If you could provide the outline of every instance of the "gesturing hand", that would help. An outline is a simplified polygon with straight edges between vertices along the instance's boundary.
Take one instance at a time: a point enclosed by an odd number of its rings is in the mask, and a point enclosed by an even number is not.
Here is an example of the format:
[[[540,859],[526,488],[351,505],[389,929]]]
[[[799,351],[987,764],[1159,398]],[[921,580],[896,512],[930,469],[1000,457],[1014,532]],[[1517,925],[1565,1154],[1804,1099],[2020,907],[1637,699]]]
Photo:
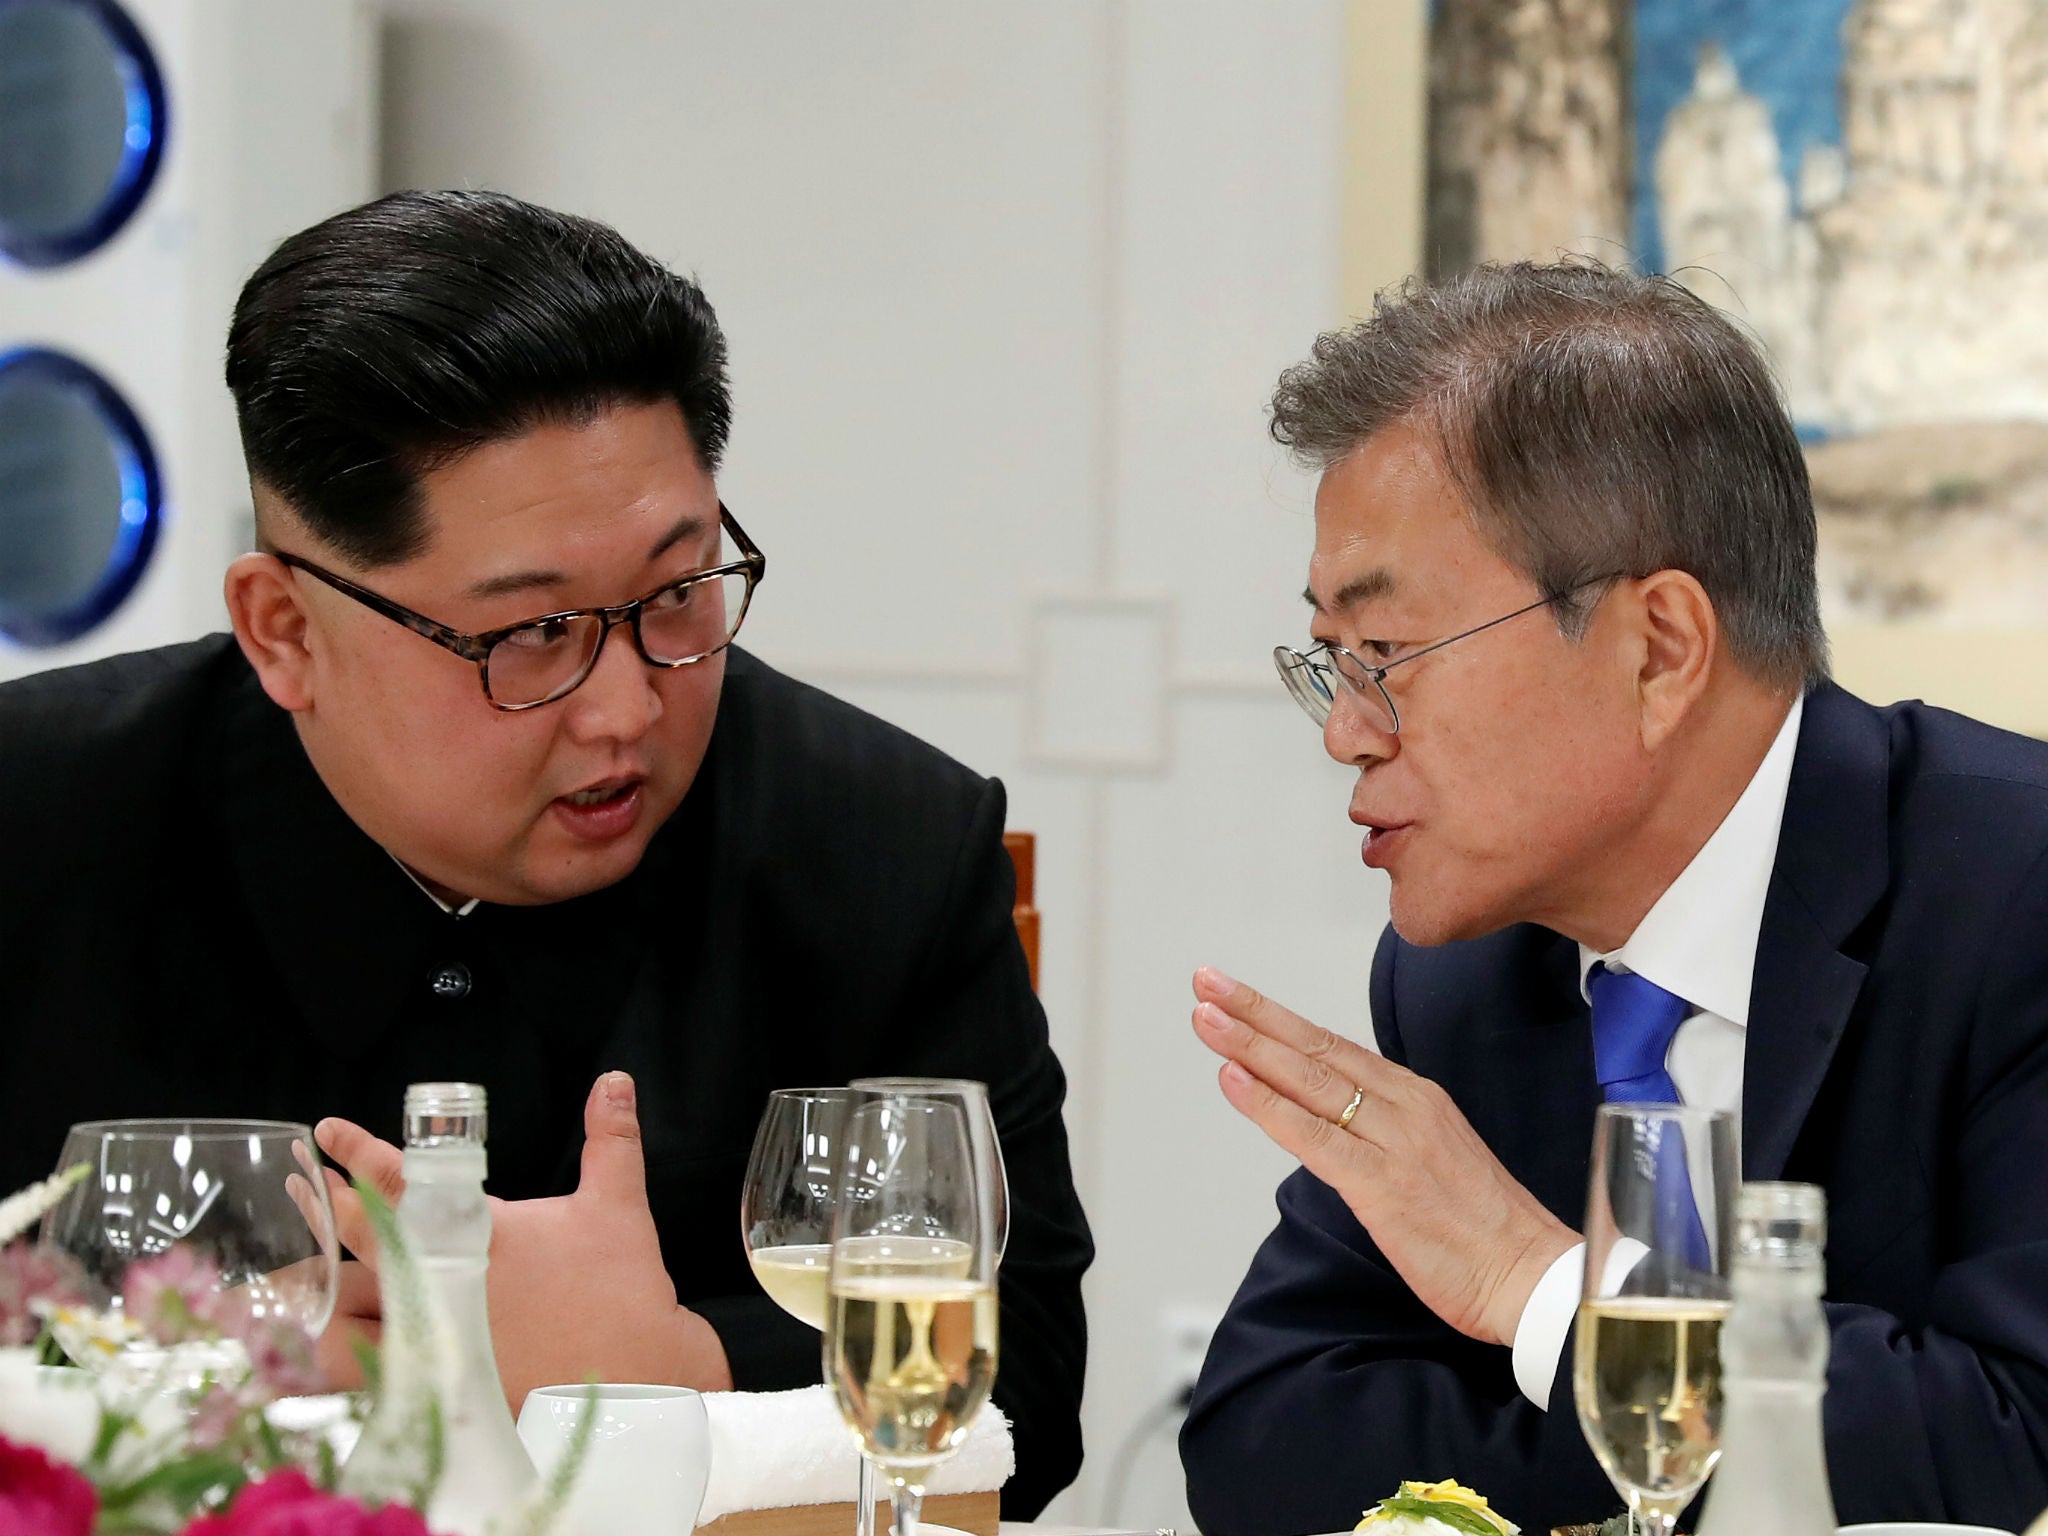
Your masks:
[[[721,1391],[733,1385],[723,1346],[706,1320],[678,1304],[673,1283],[663,1265],[646,1194],[644,1165],[632,1078],[618,1071],[598,1079],[587,1101],[579,1188],[569,1196],[521,1201],[493,1200],[488,1301],[498,1369],[514,1412],[534,1386],[585,1380],[650,1382]],[[359,1262],[345,1264],[335,1318],[320,1342],[321,1362],[338,1383],[359,1382],[351,1340],[377,1336],[376,1244],[360,1198],[332,1168],[326,1170],[339,1235]],[[402,1152],[346,1120],[327,1119],[316,1127],[316,1139],[326,1155],[397,1204],[403,1194]]]
[[[1203,1043],[1227,1060],[1218,1078],[1228,1101],[1342,1198],[1417,1297],[1452,1328],[1485,1342],[1510,1344],[1528,1297],[1550,1264],[1580,1239],[1508,1173],[1439,1085],[1309,1022],[1214,969],[1196,971],[1194,1026]],[[1358,1095],[1348,1126],[1338,1125]]]

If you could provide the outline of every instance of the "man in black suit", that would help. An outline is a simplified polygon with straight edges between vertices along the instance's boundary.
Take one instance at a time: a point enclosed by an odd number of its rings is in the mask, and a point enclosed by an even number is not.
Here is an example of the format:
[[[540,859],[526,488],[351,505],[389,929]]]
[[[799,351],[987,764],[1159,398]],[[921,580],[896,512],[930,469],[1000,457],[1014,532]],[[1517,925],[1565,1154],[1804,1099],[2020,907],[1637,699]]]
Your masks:
[[[818,1337],[772,1305],[749,1275],[736,1220],[754,1122],[771,1087],[891,1073],[986,1080],[1013,1184],[997,1399],[1014,1421],[1017,1461],[1004,1512],[1028,1518],[1075,1475],[1085,1340],[1079,1281],[1093,1251],[1068,1167],[1061,1075],[1012,925],[1002,790],[901,732],[728,647],[766,564],[713,484],[730,419],[723,339],[703,294],[601,226],[486,193],[411,193],[346,212],[285,242],[242,292],[227,360],[256,497],[260,550],[232,563],[225,588],[234,634],[29,679],[0,691],[0,1015],[6,1030],[0,1187],[47,1174],[71,1120],[142,1113],[321,1119],[321,1144],[360,1173],[390,1174],[404,1086],[416,1080],[474,1079],[490,1091],[494,1326],[509,1391],[586,1376],[766,1390],[818,1381]],[[348,1265],[341,1313],[370,1322],[375,1279]]]
[[[1359,770],[1350,812],[1393,890],[1369,991],[1379,1055],[1318,1028],[1216,971],[1197,972],[1196,1034],[1221,1056],[1224,1095],[1305,1166],[1280,1188],[1280,1216],[1214,1340],[1181,1441],[1192,1510],[1209,1536],[1338,1530],[1405,1479],[1462,1479],[1529,1531],[1599,1518],[1618,1502],[1576,1424],[1569,1367],[1593,1111],[1601,1098],[1671,1100],[1739,1112],[1745,1176],[1813,1182],[1827,1191],[1828,1465],[1843,1520],[1957,1520],[2019,1530],[2048,1502],[2048,747],[1916,703],[1876,710],[1829,683],[1816,594],[1814,518],[1800,449],[1762,360],[1733,326],[1673,283],[1575,264],[1484,268],[1435,288],[1409,286],[1281,379],[1274,434],[1323,471],[1308,589],[1315,648],[1277,658],[1335,758]],[[1654,1017],[1659,1033],[1625,1063],[1626,1031]]]

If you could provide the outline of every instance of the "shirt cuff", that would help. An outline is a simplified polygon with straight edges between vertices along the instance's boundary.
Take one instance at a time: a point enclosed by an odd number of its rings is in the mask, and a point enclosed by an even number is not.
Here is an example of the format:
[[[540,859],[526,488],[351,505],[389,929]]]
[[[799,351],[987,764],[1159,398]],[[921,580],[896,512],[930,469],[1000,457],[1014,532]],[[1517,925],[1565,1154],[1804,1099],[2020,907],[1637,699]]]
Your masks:
[[[1539,1408],[1547,1410],[1562,1351],[1572,1325],[1582,1292],[1586,1245],[1582,1242],[1556,1258],[1533,1289],[1519,1319],[1512,1345],[1513,1374],[1521,1393]]]

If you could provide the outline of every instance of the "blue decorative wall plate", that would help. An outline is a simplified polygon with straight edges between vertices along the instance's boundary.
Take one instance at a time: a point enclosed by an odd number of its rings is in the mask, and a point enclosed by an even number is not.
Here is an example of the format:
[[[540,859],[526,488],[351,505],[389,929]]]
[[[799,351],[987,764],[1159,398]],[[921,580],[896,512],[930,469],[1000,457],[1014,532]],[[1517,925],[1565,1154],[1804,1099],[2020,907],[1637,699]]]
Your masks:
[[[52,267],[75,260],[101,247],[125,225],[145,200],[163,157],[169,110],[161,71],[140,29],[115,0],[0,0],[0,254],[28,267]]]
[[[162,481],[156,455],[137,415],[109,381],[78,359],[40,347],[0,352],[0,637],[28,646],[55,646],[91,631],[120,605],[140,579],[158,539],[163,513]]]

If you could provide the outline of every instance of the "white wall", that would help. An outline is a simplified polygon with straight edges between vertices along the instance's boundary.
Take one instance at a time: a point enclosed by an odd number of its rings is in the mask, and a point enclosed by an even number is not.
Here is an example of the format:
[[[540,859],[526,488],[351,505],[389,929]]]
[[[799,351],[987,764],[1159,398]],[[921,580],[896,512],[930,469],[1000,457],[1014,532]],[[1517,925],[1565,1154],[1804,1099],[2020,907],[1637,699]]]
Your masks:
[[[1343,814],[1348,782],[1272,677],[1270,647],[1302,636],[1309,486],[1264,438],[1262,407],[1276,373],[1339,316],[1346,17],[1342,0],[1123,0],[1119,3],[722,5],[707,0],[392,0],[386,40],[385,180],[393,185],[486,184],[602,218],[703,282],[731,337],[738,418],[721,489],[772,559],[745,640],[769,659],[904,724],[1010,785],[1013,824],[1039,833],[1045,999],[1074,1090],[1069,1123],[1101,1256],[1090,1282],[1089,1468],[1060,1516],[1099,1520],[1117,1444],[1166,1389],[1162,1313],[1181,1304],[1220,1311],[1272,1217],[1271,1191],[1291,1164],[1227,1108],[1187,1023],[1191,969],[1219,963],[1339,1029],[1364,1028],[1366,963],[1386,908]],[[1125,1525],[1186,1524],[1176,1455],[1164,1435],[1143,1451],[1117,1519]]]

